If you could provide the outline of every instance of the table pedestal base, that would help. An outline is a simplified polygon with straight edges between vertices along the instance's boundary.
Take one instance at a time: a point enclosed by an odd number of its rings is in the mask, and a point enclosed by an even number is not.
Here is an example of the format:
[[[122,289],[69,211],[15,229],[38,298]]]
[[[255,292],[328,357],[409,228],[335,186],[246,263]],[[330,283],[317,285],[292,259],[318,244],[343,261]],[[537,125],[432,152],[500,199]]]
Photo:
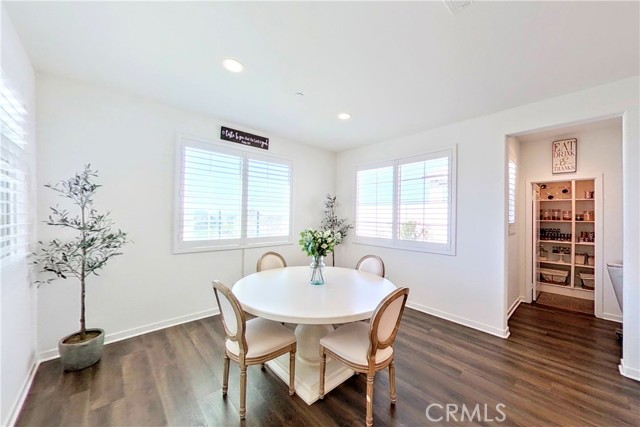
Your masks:
[[[295,333],[297,345],[297,360],[298,360],[309,365],[320,365],[319,343],[320,339],[334,330],[333,325],[314,325],[298,324],[295,329]]]
[[[296,357],[295,376],[295,382],[296,394],[309,405],[310,405],[319,399],[319,384],[320,366],[306,363],[298,357]],[[341,363],[327,358],[325,386],[325,395],[331,390],[345,381],[352,376],[354,372]],[[287,384],[289,383],[289,355],[288,353],[268,362],[267,366]]]

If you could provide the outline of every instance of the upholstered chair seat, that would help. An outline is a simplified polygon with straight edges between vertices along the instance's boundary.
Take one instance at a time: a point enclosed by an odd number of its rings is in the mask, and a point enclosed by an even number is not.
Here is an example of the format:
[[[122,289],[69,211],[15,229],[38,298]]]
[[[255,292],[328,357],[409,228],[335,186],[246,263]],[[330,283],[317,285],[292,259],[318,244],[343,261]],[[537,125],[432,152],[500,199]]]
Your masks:
[[[279,323],[260,318],[256,318],[248,321],[240,303],[229,287],[218,281],[213,281],[213,287],[226,337],[225,346],[222,396],[227,396],[230,361],[232,360],[240,366],[240,404],[239,413],[241,420],[246,418],[246,393],[247,367],[251,365],[262,364],[289,352],[290,375],[289,380],[289,395],[295,395],[295,355],[297,347],[294,333]]]
[[[330,334],[324,337],[320,341],[321,345],[331,350],[342,359],[348,360],[353,363],[364,366],[368,365],[367,357],[370,343],[369,336],[369,323],[355,322],[340,327]],[[377,365],[386,361],[393,356],[393,347],[388,347],[378,351],[375,356],[375,364]]]
[[[297,341],[292,331],[283,326],[279,323],[261,318],[255,318],[246,322],[245,338],[248,346],[248,350],[245,356],[247,360],[257,358],[261,358],[280,349],[292,345]],[[239,348],[238,341],[234,341],[227,339],[225,345],[228,352],[239,357]]]
[[[373,406],[374,378],[377,372],[388,367],[389,373],[390,400],[393,405],[396,401],[395,367],[394,360],[395,353],[393,347],[409,292],[409,288],[399,288],[392,292],[378,305],[369,323],[356,322],[340,327],[321,338],[320,343],[320,352],[321,362],[320,369],[319,398],[324,398],[326,363],[327,356],[344,364],[355,371],[367,374],[366,403],[366,410],[365,425],[369,427],[373,425]]]

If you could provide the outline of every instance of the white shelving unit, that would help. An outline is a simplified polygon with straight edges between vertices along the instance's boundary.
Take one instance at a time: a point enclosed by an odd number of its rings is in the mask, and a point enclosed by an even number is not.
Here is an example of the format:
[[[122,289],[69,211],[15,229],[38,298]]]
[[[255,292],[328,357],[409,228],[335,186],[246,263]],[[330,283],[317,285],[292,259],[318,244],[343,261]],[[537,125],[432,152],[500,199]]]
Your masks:
[[[595,214],[596,208],[595,179],[580,179],[537,183],[534,214],[536,215],[533,240],[534,244],[534,276],[536,280],[536,292],[541,291],[594,300],[595,274],[597,256],[596,249],[596,220]],[[558,275],[549,275],[549,271],[557,271]],[[586,273],[592,280],[583,280]],[[562,276],[561,272],[566,272],[566,281]]]

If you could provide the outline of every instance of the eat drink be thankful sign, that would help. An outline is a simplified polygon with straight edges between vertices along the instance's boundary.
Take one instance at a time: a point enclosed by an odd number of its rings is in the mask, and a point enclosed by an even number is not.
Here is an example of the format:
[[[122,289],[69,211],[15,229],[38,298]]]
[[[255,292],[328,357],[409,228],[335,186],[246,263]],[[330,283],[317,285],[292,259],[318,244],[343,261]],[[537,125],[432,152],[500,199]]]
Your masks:
[[[569,139],[553,141],[552,146],[552,173],[555,174],[569,173],[576,172],[577,168],[577,138]]]

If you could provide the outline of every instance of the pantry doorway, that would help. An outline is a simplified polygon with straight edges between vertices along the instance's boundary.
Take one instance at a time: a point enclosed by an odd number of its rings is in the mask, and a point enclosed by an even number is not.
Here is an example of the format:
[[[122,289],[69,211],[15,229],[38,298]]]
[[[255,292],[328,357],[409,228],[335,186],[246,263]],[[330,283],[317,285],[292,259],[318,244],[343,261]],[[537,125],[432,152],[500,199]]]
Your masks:
[[[539,181],[531,183],[532,227],[532,254],[531,299],[540,304],[573,311],[585,312],[590,308],[590,315],[595,313],[594,305],[597,279],[602,273],[599,268],[602,264],[599,255],[601,251],[598,237],[602,237],[602,225],[598,220],[601,216],[601,204],[598,199],[602,196],[601,176]]]

